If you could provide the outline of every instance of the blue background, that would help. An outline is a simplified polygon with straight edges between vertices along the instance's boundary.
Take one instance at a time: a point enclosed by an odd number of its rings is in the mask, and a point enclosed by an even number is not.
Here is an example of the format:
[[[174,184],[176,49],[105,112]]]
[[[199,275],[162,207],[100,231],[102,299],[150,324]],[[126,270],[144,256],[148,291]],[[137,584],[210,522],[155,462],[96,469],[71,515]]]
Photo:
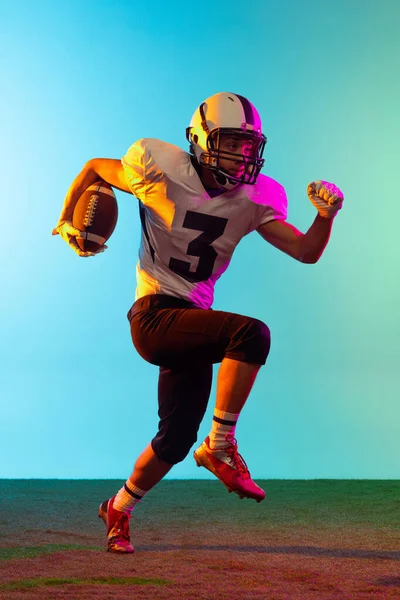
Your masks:
[[[256,232],[242,240],[227,272],[217,284],[214,307],[264,319],[272,331],[272,349],[237,424],[236,437],[254,478],[398,478],[400,449],[399,257],[399,166],[400,46],[398,32],[400,5],[396,1],[331,0],[260,0],[203,2],[83,1],[0,3],[0,50],[3,91],[0,97],[2,207],[0,325],[1,477],[127,478],[137,456],[154,435],[157,424],[157,368],[143,361],[132,346],[126,313],[133,301],[140,230],[137,199],[117,191],[120,217],[105,254],[82,260],[58,237],[52,237],[67,189],[86,161],[95,157],[120,158],[139,137],[156,137],[187,149],[185,130],[196,107],[208,96],[223,90],[247,96],[259,110],[268,140],[263,171],[285,186],[289,201],[288,221],[305,233],[317,213],[305,194],[308,182],[323,179],[336,183],[345,193],[345,203],[334,224],[330,243],[317,265],[302,265],[266,243]],[[191,455],[169,473],[170,478],[208,477],[209,473],[196,468]],[[209,433],[215,395],[215,386],[199,436],[199,442]]]

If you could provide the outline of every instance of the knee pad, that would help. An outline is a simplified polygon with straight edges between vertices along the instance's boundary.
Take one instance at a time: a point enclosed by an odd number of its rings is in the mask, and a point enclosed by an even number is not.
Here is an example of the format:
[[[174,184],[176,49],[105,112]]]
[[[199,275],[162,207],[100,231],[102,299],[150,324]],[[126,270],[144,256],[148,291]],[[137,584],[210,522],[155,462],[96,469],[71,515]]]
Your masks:
[[[262,362],[259,364],[265,364],[267,358],[270,350],[271,341],[270,330],[268,326],[262,321],[257,319],[253,319],[249,328],[248,337],[248,344],[249,346],[248,351],[251,356],[256,355]],[[248,362],[253,362],[249,360]]]
[[[188,432],[182,432],[178,435],[170,435],[167,433],[159,432],[153,439],[151,442],[151,446],[154,452],[159,459],[173,465],[183,461],[188,454],[191,448],[198,438],[196,433],[188,435]]]
[[[263,322],[259,320],[255,319],[252,325],[255,333],[254,334],[261,351],[264,353],[266,359],[269,353],[271,342],[271,336],[269,327]]]
[[[270,350],[271,340],[270,330],[268,326],[260,320],[252,318],[246,318],[245,322],[241,324],[232,337],[231,342],[227,350],[226,356],[235,360],[263,365],[265,364]]]

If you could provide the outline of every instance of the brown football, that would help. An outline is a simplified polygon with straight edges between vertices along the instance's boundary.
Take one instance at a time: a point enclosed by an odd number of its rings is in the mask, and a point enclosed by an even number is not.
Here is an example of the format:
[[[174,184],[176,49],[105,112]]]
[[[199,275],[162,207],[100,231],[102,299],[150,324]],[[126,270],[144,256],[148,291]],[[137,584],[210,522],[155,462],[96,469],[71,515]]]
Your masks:
[[[118,215],[118,207],[115,195],[111,186],[103,180],[99,180],[86,189],[79,199],[74,210],[72,222],[73,226],[84,232],[85,238],[75,238],[82,251],[96,251],[110,238],[116,226]]]

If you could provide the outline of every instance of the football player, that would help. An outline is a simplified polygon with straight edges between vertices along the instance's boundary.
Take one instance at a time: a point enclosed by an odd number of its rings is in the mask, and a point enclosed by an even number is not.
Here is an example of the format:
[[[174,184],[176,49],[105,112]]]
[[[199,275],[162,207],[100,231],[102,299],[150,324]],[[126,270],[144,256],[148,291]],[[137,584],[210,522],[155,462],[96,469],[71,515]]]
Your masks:
[[[141,139],[133,144],[121,160],[96,158],[88,161],[68,190],[59,220],[53,234],[59,234],[80,257],[94,256],[94,252],[83,252],[75,241],[82,233],[71,225],[75,205],[83,192],[100,178],[116,188],[133,195],[138,199],[142,231],[136,274],[137,282],[135,301],[128,313],[133,344],[140,355],[147,361],[159,367],[158,398],[159,425],[157,433],[136,461],[133,471],[122,488],[112,498],[100,504],[99,515],[106,523],[108,551],[122,553],[134,552],[130,540],[129,521],[133,508],[175,465],[186,457],[195,441],[210,396],[213,364],[221,363],[218,371],[216,404],[209,435],[194,452],[195,462],[215,475],[230,492],[262,502],[266,494],[252,479],[245,461],[239,453],[235,433],[236,424],[261,366],[265,364],[270,350],[270,331],[266,324],[255,318],[212,309],[215,283],[227,268],[237,245],[244,236],[256,231],[269,243],[298,261],[311,264],[320,258],[329,239],[334,217],[342,206],[343,194],[336,186],[325,181],[315,181],[308,186],[308,196],[319,213],[305,235],[287,221],[287,200],[284,188],[277,181],[260,173],[264,163],[263,154],[266,141],[258,111],[246,98],[234,93],[217,93],[201,103],[194,113],[186,134],[189,145],[189,152],[157,139]]]

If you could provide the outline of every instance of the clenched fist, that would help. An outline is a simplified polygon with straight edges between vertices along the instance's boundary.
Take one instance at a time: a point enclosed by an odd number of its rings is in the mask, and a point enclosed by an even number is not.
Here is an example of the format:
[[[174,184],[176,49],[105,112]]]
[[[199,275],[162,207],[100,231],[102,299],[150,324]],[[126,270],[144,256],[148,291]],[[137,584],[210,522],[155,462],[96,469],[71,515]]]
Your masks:
[[[317,210],[321,217],[330,219],[335,217],[337,213],[342,207],[344,198],[343,194],[339,188],[333,184],[322,180],[318,180],[309,184],[307,189],[307,193],[309,198]]]

